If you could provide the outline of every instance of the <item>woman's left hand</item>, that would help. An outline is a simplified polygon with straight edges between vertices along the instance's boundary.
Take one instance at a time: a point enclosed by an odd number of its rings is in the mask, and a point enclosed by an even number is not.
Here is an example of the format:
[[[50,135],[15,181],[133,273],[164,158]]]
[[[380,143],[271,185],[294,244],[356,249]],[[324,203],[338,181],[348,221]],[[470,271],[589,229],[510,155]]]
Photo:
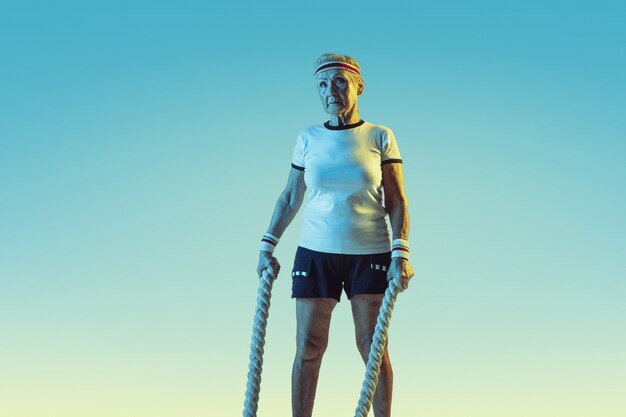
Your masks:
[[[387,277],[388,281],[394,280],[399,286],[400,292],[402,292],[408,288],[409,283],[410,279],[414,276],[414,271],[408,260],[398,257],[396,258],[392,258],[388,272]]]

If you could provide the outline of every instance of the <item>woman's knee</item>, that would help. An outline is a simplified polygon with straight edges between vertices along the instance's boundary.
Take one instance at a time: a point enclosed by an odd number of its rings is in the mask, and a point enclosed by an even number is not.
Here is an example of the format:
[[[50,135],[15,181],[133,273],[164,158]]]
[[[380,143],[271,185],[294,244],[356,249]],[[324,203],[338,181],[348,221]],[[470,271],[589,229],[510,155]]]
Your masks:
[[[358,349],[362,356],[367,357],[367,356],[370,352],[371,344],[373,340],[371,335],[357,335],[356,340],[356,344]]]
[[[328,339],[324,337],[306,336],[297,339],[297,343],[296,356],[304,361],[321,360],[322,357],[326,350],[328,342]]]
[[[358,335],[356,338],[356,344],[359,351],[365,360],[369,355],[373,341],[373,335]],[[387,343],[386,340],[382,347],[383,351],[383,359],[388,356],[387,347]]]

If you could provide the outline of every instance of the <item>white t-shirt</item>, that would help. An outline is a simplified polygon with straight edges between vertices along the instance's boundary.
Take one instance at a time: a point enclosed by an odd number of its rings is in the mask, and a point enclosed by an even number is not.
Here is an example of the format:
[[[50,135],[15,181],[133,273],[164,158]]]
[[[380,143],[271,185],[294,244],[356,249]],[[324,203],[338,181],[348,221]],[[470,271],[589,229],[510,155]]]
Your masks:
[[[402,162],[395,138],[390,128],[362,121],[342,127],[330,126],[328,122],[307,128],[300,132],[293,154],[292,167],[304,171],[304,177],[309,193],[303,216],[304,222],[298,245],[315,251],[346,254],[372,254],[390,251],[389,233],[385,219],[387,214],[383,205],[382,164]]]

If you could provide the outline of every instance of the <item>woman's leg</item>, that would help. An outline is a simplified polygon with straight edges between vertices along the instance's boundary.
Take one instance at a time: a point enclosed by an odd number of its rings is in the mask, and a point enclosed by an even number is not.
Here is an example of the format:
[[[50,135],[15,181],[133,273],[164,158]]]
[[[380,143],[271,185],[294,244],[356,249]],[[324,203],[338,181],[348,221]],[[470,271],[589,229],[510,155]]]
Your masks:
[[[320,367],[323,355],[327,346],[330,322],[333,309],[338,301],[331,298],[297,298],[296,303],[297,329],[297,346],[292,375],[292,409],[293,417],[311,417]]]
[[[360,353],[365,363],[367,363],[376,323],[383,297],[383,294],[360,294],[354,295],[351,299],[352,310],[355,327],[356,342]],[[389,417],[391,413],[392,390],[393,384],[393,375],[392,368],[387,349],[386,343],[379,373],[377,389],[373,399],[373,409],[375,417]]]

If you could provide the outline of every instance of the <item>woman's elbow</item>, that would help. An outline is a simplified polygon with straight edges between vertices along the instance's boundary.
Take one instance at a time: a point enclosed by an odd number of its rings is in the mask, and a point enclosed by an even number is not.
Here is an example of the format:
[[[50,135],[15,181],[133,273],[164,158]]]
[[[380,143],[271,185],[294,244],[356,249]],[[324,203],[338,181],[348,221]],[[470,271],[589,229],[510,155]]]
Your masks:
[[[298,196],[294,193],[282,193],[279,197],[277,204],[285,211],[297,211],[302,203],[302,198],[298,198]]]
[[[408,199],[404,198],[394,198],[396,199],[386,201],[385,208],[388,213],[401,212],[408,214]]]

